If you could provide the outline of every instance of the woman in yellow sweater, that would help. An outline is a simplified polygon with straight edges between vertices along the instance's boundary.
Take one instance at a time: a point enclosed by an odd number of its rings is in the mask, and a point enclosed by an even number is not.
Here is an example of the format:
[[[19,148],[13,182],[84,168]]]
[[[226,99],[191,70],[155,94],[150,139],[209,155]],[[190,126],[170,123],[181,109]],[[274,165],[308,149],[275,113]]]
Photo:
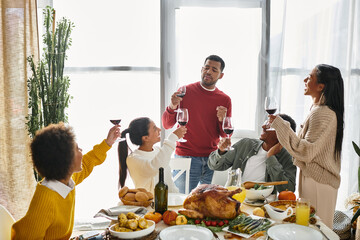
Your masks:
[[[61,123],[50,125],[37,132],[31,144],[31,149],[33,164],[44,180],[38,184],[26,215],[12,226],[12,239],[69,239],[72,233],[74,221],[75,186],[83,181],[92,171],[94,166],[99,165],[105,161],[106,153],[120,135],[119,125],[114,126],[109,130],[107,138],[97,145],[89,152],[83,156],[82,151],[75,141],[75,136],[71,127]]]
[[[344,113],[344,93],[343,80],[340,72],[338,68],[325,64],[321,64],[316,66],[308,77],[304,79],[305,84],[304,95],[308,95],[312,97],[313,103],[311,110],[304,122],[297,136],[290,128],[289,124],[278,116],[270,115],[271,126],[276,130],[278,139],[281,144],[293,157],[294,164],[300,168],[299,183],[299,196],[310,199],[311,204],[316,208],[316,213],[328,227],[332,228],[337,196],[337,192],[340,184],[340,159],[342,146],[344,123],[343,115]]]

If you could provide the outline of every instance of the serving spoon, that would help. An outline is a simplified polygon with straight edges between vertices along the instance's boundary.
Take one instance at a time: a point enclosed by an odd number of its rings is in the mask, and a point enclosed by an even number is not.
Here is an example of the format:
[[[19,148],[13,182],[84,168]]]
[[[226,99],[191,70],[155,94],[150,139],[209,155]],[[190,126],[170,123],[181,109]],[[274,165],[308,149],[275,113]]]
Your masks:
[[[279,185],[287,184],[289,182],[287,181],[283,181],[267,182],[257,182],[247,181],[243,183],[243,187],[244,185],[245,189],[249,189],[254,187],[256,183],[257,184],[262,185],[264,186]]]

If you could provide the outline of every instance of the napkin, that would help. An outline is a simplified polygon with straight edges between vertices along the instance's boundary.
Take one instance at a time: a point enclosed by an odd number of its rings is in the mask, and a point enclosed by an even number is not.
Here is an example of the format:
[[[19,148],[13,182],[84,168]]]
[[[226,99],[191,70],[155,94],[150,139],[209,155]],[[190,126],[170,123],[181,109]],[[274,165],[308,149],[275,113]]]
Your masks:
[[[122,213],[134,212],[135,213],[138,215],[145,215],[147,211],[148,210],[144,207],[134,206],[125,205],[122,205],[114,207],[107,209],[102,209],[97,213],[95,214],[94,218],[97,217],[104,217],[110,220],[118,220],[118,215]]]

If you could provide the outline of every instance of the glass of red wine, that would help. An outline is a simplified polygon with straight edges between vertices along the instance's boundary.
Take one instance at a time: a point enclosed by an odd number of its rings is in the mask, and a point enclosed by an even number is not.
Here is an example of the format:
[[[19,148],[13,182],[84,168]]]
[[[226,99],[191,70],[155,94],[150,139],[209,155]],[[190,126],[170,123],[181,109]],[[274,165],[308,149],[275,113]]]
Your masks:
[[[265,100],[265,107],[264,105],[266,112],[270,115],[272,115],[277,111],[278,105],[275,97],[266,97]],[[266,124],[268,128],[268,130],[274,130],[270,128],[270,123],[268,119],[266,123]]]
[[[110,122],[115,125],[116,125],[120,124],[121,120],[122,119],[111,119]],[[126,140],[126,138],[117,138],[115,142],[120,142]]]
[[[179,97],[183,98],[185,96],[186,92],[186,86],[181,86],[178,90],[179,94],[178,92],[177,97]]]
[[[225,117],[223,121],[223,131],[227,134],[227,138],[230,139],[230,137],[232,134],[234,130],[234,127],[233,126],[231,117]],[[228,146],[226,150],[233,150],[233,147],[229,146]]]
[[[181,86],[178,90],[177,92],[180,92],[175,96],[183,98],[185,96],[186,92],[186,86]],[[180,108],[180,102],[179,104],[179,110]]]
[[[189,118],[188,109],[186,108],[179,108],[177,111],[177,121],[179,125],[184,126],[188,123]],[[187,142],[187,140],[183,138],[182,138],[177,141],[181,142]]]

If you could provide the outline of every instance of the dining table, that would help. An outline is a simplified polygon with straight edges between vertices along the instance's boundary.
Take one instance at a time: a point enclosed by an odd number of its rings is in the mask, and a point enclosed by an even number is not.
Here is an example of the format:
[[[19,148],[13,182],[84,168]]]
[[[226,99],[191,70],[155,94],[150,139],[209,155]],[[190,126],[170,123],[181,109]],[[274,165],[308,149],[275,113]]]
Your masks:
[[[220,240],[231,239],[238,240],[236,239],[251,240],[272,240],[266,233],[261,236],[249,238],[245,238],[232,234],[222,231],[214,234],[213,240]],[[323,240],[327,240],[328,239],[332,240],[336,240],[340,239],[338,235],[331,229],[322,222],[320,218],[317,217],[317,224],[325,236],[323,234]],[[242,203],[240,207],[241,212],[252,215],[254,207],[256,206],[252,206],[245,203]],[[156,224],[155,229],[156,232],[159,233],[170,226],[166,224],[162,221]],[[172,210],[177,211],[184,207],[180,205],[178,206],[168,206],[168,210]],[[85,233],[85,231],[73,231],[72,237],[78,236]],[[310,223],[309,227],[315,229],[319,231],[318,227]],[[150,206],[146,208],[149,211],[154,211],[154,209]],[[279,224],[285,224],[283,223],[275,222],[274,225]],[[158,235],[157,237],[152,239],[156,240],[160,239]],[[98,232],[103,232],[107,229],[103,229]],[[119,202],[119,206],[123,203]]]

